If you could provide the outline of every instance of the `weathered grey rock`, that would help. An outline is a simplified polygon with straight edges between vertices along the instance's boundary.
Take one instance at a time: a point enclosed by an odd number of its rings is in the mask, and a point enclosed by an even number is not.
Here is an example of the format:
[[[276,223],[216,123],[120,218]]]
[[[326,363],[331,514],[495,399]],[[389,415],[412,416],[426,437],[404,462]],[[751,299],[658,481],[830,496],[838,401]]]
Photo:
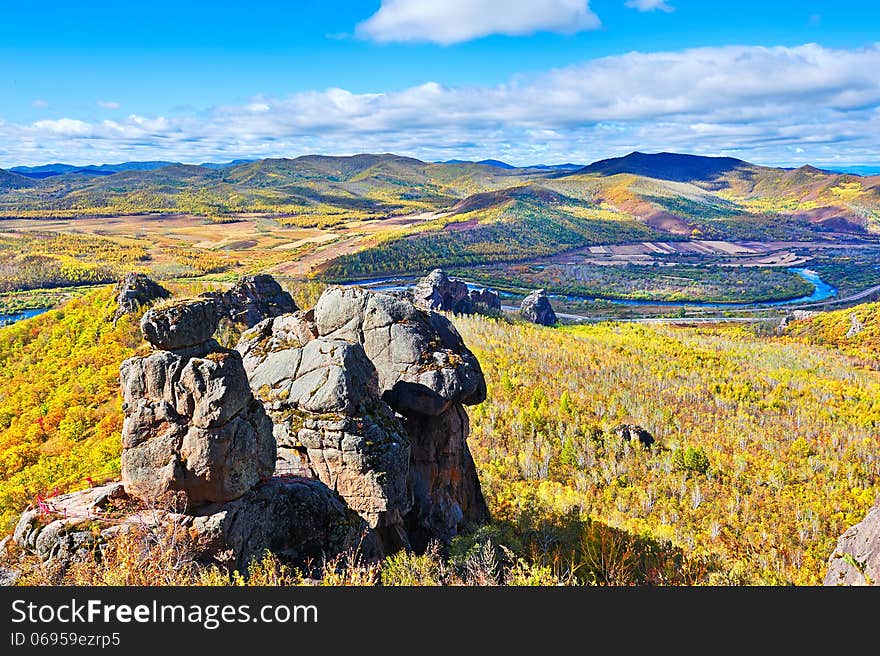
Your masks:
[[[158,300],[170,298],[171,293],[143,273],[131,272],[118,282],[115,289],[115,293],[118,306],[113,317],[114,322],[126,314],[131,314],[136,312],[141,308]]]
[[[641,444],[645,447],[649,447],[656,441],[649,431],[638,425],[634,424],[620,424],[611,430],[618,438],[632,442],[637,442]]]
[[[250,376],[256,367],[264,363],[266,359],[274,354],[282,361],[293,356],[285,351],[297,349],[317,337],[317,329],[314,323],[314,314],[311,310],[307,312],[297,312],[263,320],[242,334],[236,348],[242,356],[246,373]],[[270,373],[269,378],[276,377]]]
[[[880,500],[879,499],[860,523],[848,529],[839,539],[835,549],[829,559],[824,582],[824,586],[849,586],[880,585]]]
[[[466,523],[484,521],[488,514],[467,442],[469,427],[463,406],[482,402],[486,395],[485,381],[479,364],[449,320],[437,313],[420,309],[404,299],[355,287],[330,287],[322,294],[315,308],[315,321],[319,335],[363,344],[364,351],[377,370],[379,389],[383,400],[403,417],[411,445],[410,482],[414,497],[413,507],[406,519],[409,534],[414,546],[421,549],[433,538],[446,542]]]
[[[261,324],[243,335],[239,347],[249,362],[251,388],[263,403],[273,421],[278,450],[277,474],[295,473],[313,475],[338,492],[378,535],[381,548],[386,553],[407,545],[402,517],[410,508],[407,486],[409,447],[406,433],[391,410],[379,397],[377,373],[360,344],[338,339],[318,338],[296,347],[298,340],[280,342],[275,333]],[[269,350],[280,343],[287,344],[280,350]]]
[[[324,560],[357,546],[366,529],[364,522],[345,502],[340,496],[320,481],[304,479],[286,480],[273,479],[257,487],[238,499],[217,507],[207,507],[194,516],[179,516],[179,521],[191,526],[207,558],[232,549],[238,569],[245,570],[252,560],[260,558],[268,549],[282,561],[299,566],[320,567]]]
[[[858,317],[855,313],[850,315],[850,326],[846,334],[846,339],[851,339],[855,337],[862,332],[864,328],[864,324]]]
[[[382,397],[394,410],[404,415],[414,413],[438,415],[457,403],[472,405],[484,401],[486,393],[485,381],[478,361],[464,344],[460,336],[448,319],[434,312],[423,311],[406,301],[389,295],[371,292],[358,287],[330,287],[322,294],[315,308],[315,319],[319,335],[361,343],[367,356],[376,368]]]
[[[299,309],[290,294],[268,273],[244,277],[231,288],[224,292],[208,292],[201,296],[215,300],[220,314],[228,318],[235,323],[252,327],[265,319],[295,312]]]
[[[66,512],[65,499],[74,495],[66,495],[65,497],[54,501],[53,505],[59,511],[48,516],[38,508],[26,510],[20,517],[13,534],[13,541],[28,552],[36,555],[42,560],[48,562],[59,560],[63,564],[91,557],[101,540],[100,535],[95,533],[89,523],[92,517],[80,512]],[[79,510],[78,499],[74,497],[73,509]]]
[[[522,301],[520,312],[521,316],[527,321],[537,324],[547,326],[551,326],[557,323],[557,317],[544,290],[540,289],[532,292]]]
[[[499,295],[495,292],[485,288],[477,290],[470,290],[470,296],[471,304],[475,311],[480,310],[484,312],[501,312],[502,309]]]
[[[473,312],[473,308],[467,285],[464,281],[449,278],[443,270],[438,268],[432,271],[418,282],[413,290],[413,302],[418,306],[426,310],[447,311],[459,314],[468,314]]]
[[[20,571],[2,567],[0,567],[0,587],[12,586],[16,584],[21,574]]]
[[[127,492],[144,499],[155,499],[167,492],[182,491],[191,502],[219,502],[238,498],[274,471],[276,451],[271,422],[260,403],[253,397],[240,354],[236,351],[214,348],[198,357],[188,352],[158,351],[144,357],[133,357],[123,362],[120,371],[124,417],[122,436],[122,480]],[[194,334],[174,327],[173,317],[201,316],[207,301],[195,301],[193,315],[189,315],[183,305],[174,305],[175,313],[161,313],[147,325],[162,326],[160,343],[186,343],[167,339],[163,335]]]
[[[197,347],[208,342],[216,330],[219,318],[215,302],[209,299],[186,299],[151,308],[141,318],[141,330],[147,341],[156,348],[172,351]]]

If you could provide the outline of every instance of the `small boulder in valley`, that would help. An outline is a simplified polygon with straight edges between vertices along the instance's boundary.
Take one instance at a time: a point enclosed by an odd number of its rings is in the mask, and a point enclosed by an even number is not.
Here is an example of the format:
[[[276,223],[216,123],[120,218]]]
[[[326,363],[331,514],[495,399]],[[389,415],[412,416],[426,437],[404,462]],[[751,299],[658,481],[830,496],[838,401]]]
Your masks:
[[[469,314],[473,312],[473,308],[467,284],[463,281],[451,278],[440,268],[433,270],[416,284],[413,290],[414,303],[419,307],[427,310],[446,311],[458,314]]]
[[[557,317],[551,305],[549,298],[543,288],[532,292],[522,301],[520,312],[522,318],[529,322],[545,326],[551,326],[557,323]]]

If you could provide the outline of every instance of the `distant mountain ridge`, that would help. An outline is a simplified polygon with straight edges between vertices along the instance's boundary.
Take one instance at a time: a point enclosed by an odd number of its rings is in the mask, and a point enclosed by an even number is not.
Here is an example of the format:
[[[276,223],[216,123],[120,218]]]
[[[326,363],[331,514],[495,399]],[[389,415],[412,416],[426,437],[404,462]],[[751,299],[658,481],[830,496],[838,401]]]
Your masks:
[[[500,160],[492,159],[486,159],[477,161],[456,159],[451,159],[435,163],[444,164],[476,164],[492,166],[507,169],[534,169],[557,170],[576,170],[581,169],[584,165],[571,163],[555,164],[540,164],[521,166],[515,166]]]
[[[116,164],[108,164],[77,166],[61,163],[56,163],[37,166],[16,166],[7,170],[34,179],[41,179],[58,175],[79,174],[90,176],[98,176],[111,175],[125,171],[151,171],[174,165],[180,164],[180,162],[164,161],[132,161]],[[250,162],[255,160],[237,159],[224,163],[216,163],[206,162],[197,165],[203,167],[213,169],[219,169]]]

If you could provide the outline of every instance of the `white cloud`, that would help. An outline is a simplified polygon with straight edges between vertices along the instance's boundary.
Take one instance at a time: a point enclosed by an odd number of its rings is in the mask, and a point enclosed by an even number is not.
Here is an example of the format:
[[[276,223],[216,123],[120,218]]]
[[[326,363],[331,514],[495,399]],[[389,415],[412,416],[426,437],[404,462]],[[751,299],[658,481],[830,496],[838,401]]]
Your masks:
[[[31,107],[37,109],[45,109],[49,107],[49,103],[47,101],[40,99],[36,99],[31,102]]]
[[[49,134],[62,136],[73,137],[85,136],[91,133],[93,128],[90,124],[80,120],[65,118],[57,120],[43,120],[35,122],[33,126],[36,130],[45,132]]]
[[[624,3],[627,7],[636,9],[641,12],[646,12],[658,10],[668,13],[674,11],[673,7],[663,0],[628,0]]]
[[[351,154],[359,152],[393,152],[429,159],[496,157],[517,164],[570,161],[584,162],[637,150],[734,155],[760,163],[873,163],[880,159],[880,43],[861,49],[828,49],[811,43],[793,48],[737,46],[654,53],[634,53],[598,59],[493,86],[448,87],[433,81],[394,92],[354,93],[341,87],[300,93],[283,98],[259,96],[242,105],[218,107],[186,115],[150,116],[132,114],[123,119],[88,122],[72,117],[23,125],[0,122],[0,167],[51,161],[83,162],[158,159],[193,162],[244,157],[290,157],[305,153]]]
[[[113,110],[118,109],[121,107],[120,103],[113,101],[109,101],[99,100],[96,104],[100,107],[105,109],[109,109]]]
[[[542,31],[556,32],[569,34],[600,27],[600,20],[589,8],[588,0],[382,0],[380,10],[356,27],[356,35],[380,42],[431,42],[447,45],[495,34],[515,36],[531,34]]]

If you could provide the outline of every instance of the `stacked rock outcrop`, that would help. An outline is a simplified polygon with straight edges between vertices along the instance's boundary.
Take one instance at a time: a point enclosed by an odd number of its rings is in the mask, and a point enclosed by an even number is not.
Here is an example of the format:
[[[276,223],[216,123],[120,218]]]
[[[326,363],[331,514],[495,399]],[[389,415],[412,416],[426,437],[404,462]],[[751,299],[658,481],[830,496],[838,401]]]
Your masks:
[[[337,493],[318,480],[274,478],[276,449],[272,422],[250,388],[240,353],[222,348],[211,337],[221,316],[213,299],[205,298],[162,304],[151,309],[143,316],[140,329],[154,350],[149,355],[133,357],[122,363],[120,374],[125,419],[123,424],[122,482],[56,497],[23,513],[13,537],[20,546],[46,559],[68,560],[92,553],[121,531],[134,526],[181,525],[205,560],[230,551],[241,569],[267,549],[295,563],[316,562],[356,545],[368,527]],[[129,501],[125,510],[107,510],[109,498]],[[100,533],[92,528],[106,521]]]
[[[121,364],[124,421],[122,432],[122,482],[128,492],[142,498],[157,498],[167,492],[183,491],[191,502],[224,502],[238,498],[274,471],[276,449],[270,422],[262,406],[252,395],[238,351],[223,349],[211,339],[220,318],[213,301],[206,299],[173,303],[148,310],[141,320],[141,330],[147,340],[156,350],[148,356],[130,358]]]
[[[460,280],[452,279],[440,268],[433,270],[418,282],[413,289],[413,300],[416,305],[426,310],[445,311],[461,314],[468,314],[474,312],[467,284]]]
[[[423,278],[406,295],[394,294],[399,298],[410,300],[419,308],[430,311],[451,312],[455,314],[471,314],[479,312],[492,314],[500,312],[502,308],[499,295],[495,292],[486,288],[470,290],[464,281],[450,278],[441,268],[433,270]]]
[[[313,337],[307,320],[289,315],[265,321],[243,334],[237,348],[243,356],[253,391],[263,402],[273,421],[278,450],[277,473],[281,475],[292,472],[313,475],[341,495],[352,509],[359,513],[372,531],[366,551],[379,555],[410,547],[403,520],[411,505],[407,485],[410,450],[406,432],[392,411],[380,398],[377,373],[360,344],[333,338]]]
[[[472,306],[475,310],[479,310],[485,313],[496,313],[501,312],[502,308],[499,295],[495,292],[485,288],[480,289],[475,289],[470,291],[470,298]]]
[[[315,323],[319,336],[361,344],[366,355],[376,369],[381,398],[400,416],[410,442],[409,480],[413,496],[413,507],[405,517],[409,538],[414,549],[423,550],[430,540],[449,541],[465,524],[486,521],[488,513],[467,443],[469,423],[463,406],[481,403],[486,395],[485,381],[478,361],[467,348],[452,324],[441,314],[420,309],[403,299],[358,288],[330,287],[322,294],[315,308]]]
[[[235,350],[223,348],[212,338],[222,317],[229,317],[227,304],[213,295],[152,306],[142,317],[140,329],[153,351],[127,359],[120,367],[123,413],[121,481],[55,498],[23,513],[15,532],[15,542],[44,558],[67,560],[95,552],[127,526],[180,525],[195,542],[203,559],[231,553],[240,568],[268,549],[294,564],[317,563],[356,545],[366,557],[378,558],[402,548],[424,550],[432,539],[446,543],[467,524],[489,519],[467,442],[469,426],[465,406],[483,401],[487,391],[480,365],[449,321],[438,313],[419,309],[407,300],[358,288],[330,287],[310,312],[295,311],[274,316],[272,307],[258,309],[268,315],[243,334]],[[106,527],[96,532],[95,523],[107,519]]]

